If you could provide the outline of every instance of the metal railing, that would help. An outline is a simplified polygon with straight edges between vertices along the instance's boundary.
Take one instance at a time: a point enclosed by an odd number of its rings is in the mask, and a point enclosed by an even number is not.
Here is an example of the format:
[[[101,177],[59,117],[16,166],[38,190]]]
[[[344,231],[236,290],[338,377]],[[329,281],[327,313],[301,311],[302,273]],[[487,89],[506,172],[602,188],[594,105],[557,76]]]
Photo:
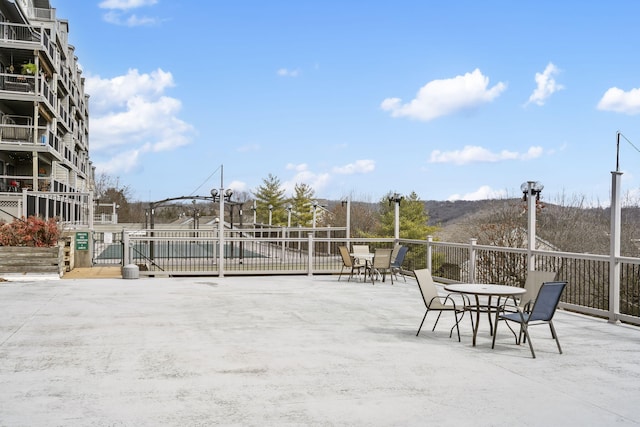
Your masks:
[[[433,241],[430,237],[425,240],[347,238],[344,228],[299,229],[273,228],[269,229],[226,229],[221,255],[218,230],[189,229],[173,230],[142,230],[123,233],[120,252],[122,263],[134,263],[141,267],[140,274],[148,276],[225,275],[338,274],[343,266],[338,247],[343,245],[368,244],[372,252],[377,248],[390,248],[397,243],[410,247],[403,265],[403,272],[409,274],[416,269],[429,268],[436,280],[445,283],[497,283],[523,287],[529,268],[529,257],[526,249],[479,245],[472,239],[469,244]],[[535,264],[531,269],[556,272],[556,280],[566,280],[568,284],[562,299],[561,307],[577,312],[640,325],[640,258],[620,257],[612,260],[610,256],[536,250],[533,257]],[[610,276],[612,262],[620,265],[620,277],[616,280]]]

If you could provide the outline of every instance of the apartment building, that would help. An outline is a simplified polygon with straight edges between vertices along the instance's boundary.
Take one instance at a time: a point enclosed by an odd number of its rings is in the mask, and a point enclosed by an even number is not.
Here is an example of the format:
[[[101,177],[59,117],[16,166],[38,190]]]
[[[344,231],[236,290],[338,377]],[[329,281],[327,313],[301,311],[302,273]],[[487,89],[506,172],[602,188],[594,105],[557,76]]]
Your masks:
[[[89,156],[89,95],[84,92],[84,80],[73,45],[69,44],[69,22],[56,18],[56,11],[47,0],[0,0],[0,219],[10,221],[15,218],[37,215],[45,218],[58,217],[64,222],[86,224],[90,215],[91,194],[94,188],[94,171]]]

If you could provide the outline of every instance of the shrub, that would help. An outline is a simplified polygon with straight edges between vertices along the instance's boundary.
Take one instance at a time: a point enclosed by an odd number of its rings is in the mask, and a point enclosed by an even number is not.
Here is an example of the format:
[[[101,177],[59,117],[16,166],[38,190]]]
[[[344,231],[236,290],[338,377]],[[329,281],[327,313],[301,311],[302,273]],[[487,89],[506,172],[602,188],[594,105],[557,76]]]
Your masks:
[[[0,246],[24,246],[51,247],[56,245],[60,236],[60,227],[56,218],[51,218],[47,220],[35,216],[31,216],[26,219],[16,219],[9,223],[4,223],[0,225]]]

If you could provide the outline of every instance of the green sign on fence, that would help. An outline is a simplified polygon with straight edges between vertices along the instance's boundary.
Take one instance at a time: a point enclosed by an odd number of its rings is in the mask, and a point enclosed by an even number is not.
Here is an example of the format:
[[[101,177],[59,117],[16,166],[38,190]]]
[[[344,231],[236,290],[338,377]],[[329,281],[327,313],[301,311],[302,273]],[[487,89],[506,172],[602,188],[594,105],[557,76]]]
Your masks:
[[[75,249],[78,250],[88,250],[89,244],[89,233],[87,232],[76,232],[75,240],[76,242]]]

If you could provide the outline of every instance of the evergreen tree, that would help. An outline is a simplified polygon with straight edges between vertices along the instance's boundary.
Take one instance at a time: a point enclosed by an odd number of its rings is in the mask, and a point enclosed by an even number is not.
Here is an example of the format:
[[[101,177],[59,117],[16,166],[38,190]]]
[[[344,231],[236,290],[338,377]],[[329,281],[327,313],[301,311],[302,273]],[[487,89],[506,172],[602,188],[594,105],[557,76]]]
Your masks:
[[[433,235],[439,227],[427,225],[429,217],[425,209],[424,203],[420,200],[415,192],[411,192],[408,196],[403,197],[400,203],[399,212],[399,237],[406,239],[425,239],[427,235]],[[380,226],[377,233],[378,237],[394,237],[395,229],[395,201],[389,202],[389,198],[393,193],[388,193],[380,202]]]
[[[312,205],[315,192],[309,185],[303,183],[301,184],[296,184],[294,190],[294,196],[291,198],[290,202],[292,206],[291,219],[291,226],[294,227],[300,226],[307,227],[311,226],[313,218]]]
[[[253,193],[256,200],[256,217],[258,223],[268,224],[270,211],[269,206],[271,206],[272,221],[272,225],[286,225],[287,217],[287,213],[285,209],[285,199],[284,197],[285,191],[281,186],[281,182],[276,176],[269,174],[267,178],[263,179],[263,184],[258,187]]]

